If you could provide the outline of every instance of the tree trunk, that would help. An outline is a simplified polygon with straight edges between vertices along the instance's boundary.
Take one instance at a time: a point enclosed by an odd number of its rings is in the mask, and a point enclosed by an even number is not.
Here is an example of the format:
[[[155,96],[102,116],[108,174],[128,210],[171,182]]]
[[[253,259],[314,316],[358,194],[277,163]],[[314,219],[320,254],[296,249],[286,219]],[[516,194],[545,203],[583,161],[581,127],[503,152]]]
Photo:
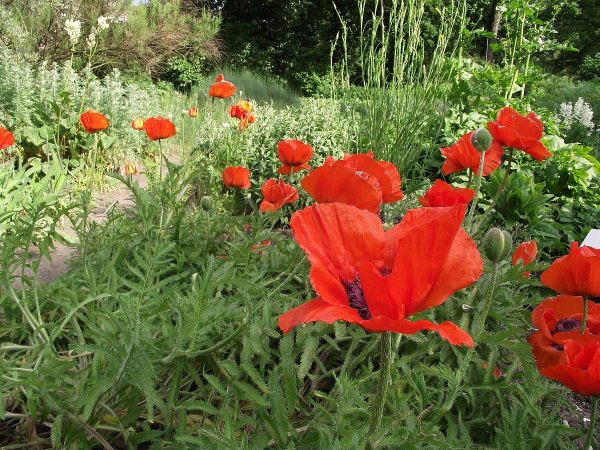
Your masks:
[[[494,37],[486,38],[485,53],[485,59],[488,64],[492,63],[494,58],[493,51],[490,45],[497,41],[501,17],[501,11],[497,7],[500,0],[492,0],[491,3],[487,21],[486,26],[486,31],[493,33]]]

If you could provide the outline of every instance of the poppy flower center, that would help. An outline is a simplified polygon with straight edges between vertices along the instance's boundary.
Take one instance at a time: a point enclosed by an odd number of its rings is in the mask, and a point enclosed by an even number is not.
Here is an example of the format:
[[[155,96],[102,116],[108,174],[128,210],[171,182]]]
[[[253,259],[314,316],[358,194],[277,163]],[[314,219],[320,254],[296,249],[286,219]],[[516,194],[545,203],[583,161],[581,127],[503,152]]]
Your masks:
[[[556,332],[565,332],[572,331],[576,330],[580,328],[581,323],[579,320],[575,319],[562,319],[556,323]]]
[[[558,351],[564,351],[564,346],[560,344],[554,343],[553,342],[552,347]]]
[[[358,313],[362,319],[368,320],[372,317],[367,305],[366,299],[361,285],[360,278],[357,273],[353,280],[349,282],[344,281],[344,285],[349,303],[349,306],[358,311]]]

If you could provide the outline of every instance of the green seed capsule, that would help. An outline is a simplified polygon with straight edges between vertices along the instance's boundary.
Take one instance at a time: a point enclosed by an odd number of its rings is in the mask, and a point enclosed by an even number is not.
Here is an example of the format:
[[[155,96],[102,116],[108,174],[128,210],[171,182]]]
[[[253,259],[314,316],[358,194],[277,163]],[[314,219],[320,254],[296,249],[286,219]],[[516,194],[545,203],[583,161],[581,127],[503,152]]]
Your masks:
[[[471,141],[474,147],[480,152],[484,152],[488,150],[492,142],[492,137],[488,130],[484,128],[479,128],[473,133],[471,137]]]
[[[497,263],[505,259],[512,251],[512,237],[509,233],[498,228],[491,228],[486,234],[483,240],[483,249],[485,254],[490,261]]]
[[[203,196],[200,201],[200,205],[203,210],[208,212],[212,209],[214,204],[213,200],[211,196]]]

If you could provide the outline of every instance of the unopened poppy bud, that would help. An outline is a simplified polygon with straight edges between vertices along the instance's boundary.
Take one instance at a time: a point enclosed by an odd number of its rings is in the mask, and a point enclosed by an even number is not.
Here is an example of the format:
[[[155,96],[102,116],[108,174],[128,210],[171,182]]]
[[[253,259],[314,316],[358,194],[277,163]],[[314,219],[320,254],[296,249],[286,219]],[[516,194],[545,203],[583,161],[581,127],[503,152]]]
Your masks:
[[[208,212],[212,209],[214,204],[213,200],[211,196],[203,196],[200,201],[200,205],[203,210]]]
[[[489,260],[495,263],[499,262],[506,258],[512,252],[512,236],[507,232],[494,227],[487,232],[483,240],[483,246],[484,252]]]
[[[476,149],[481,152],[487,151],[491,145],[492,141],[492,137],[490,133],[487,129],[483,128],[479,128],[472,134],[471,138],[471,142]]]

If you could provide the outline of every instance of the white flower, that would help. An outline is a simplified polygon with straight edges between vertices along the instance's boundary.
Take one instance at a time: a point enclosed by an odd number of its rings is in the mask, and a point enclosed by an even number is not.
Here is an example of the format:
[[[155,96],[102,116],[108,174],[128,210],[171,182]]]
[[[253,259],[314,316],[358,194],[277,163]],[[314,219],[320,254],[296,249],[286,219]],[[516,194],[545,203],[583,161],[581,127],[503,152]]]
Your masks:
[[[99,30],[104,30],[109,28],[109,24],[108,19],[101,15],[102,16],[98,17],[98,26]]]
[[[223,128],[229,128],[231,125],[229,123],[223,122],[225,123],[222,123]]]
[[[81,35],[81,22],[78,20],[67,19],[65,22],[65,28],[70,40],[72,45],[76,45]]]
[[[91,31],[87,39],[87,45],[90,50],[92,51],[96,44],[96,34],[99,30],[95,29],[97,28],[92,27]]]

